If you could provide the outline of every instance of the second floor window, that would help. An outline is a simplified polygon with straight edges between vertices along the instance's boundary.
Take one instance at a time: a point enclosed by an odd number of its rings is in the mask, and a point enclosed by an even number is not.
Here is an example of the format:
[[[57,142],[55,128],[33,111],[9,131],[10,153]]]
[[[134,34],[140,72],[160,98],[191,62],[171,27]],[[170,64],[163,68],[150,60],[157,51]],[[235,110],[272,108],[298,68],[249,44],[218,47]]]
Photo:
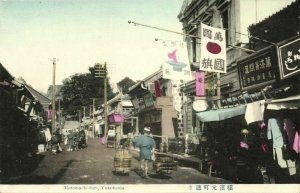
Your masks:
[[[226,30],[226,43],[229,44],[230,44],[229,33],[228,34],[229,30],[228,32],[229,26],[229,10],[227,7],[225,10],[221,11],[221,18],[222,28]]]
[[[194,38],[191,38],[192,52],[192,58],[193,56],[192,60],[193,62],[197,62],[197,39],[193,37]]]

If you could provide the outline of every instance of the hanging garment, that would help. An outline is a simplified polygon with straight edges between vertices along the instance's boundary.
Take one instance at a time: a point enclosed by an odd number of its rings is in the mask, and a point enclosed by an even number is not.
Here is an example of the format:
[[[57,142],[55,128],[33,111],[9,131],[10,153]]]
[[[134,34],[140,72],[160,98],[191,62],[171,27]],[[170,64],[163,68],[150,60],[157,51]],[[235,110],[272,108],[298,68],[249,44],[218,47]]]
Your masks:
[[[258,126],[262,129],[267,125],[263,122],[265,121],[260,121],[259,123],[258,121]]]
[[[267,152],[267,145],[265,144],[261,144],[262,151],[265,153]]]
[[[293,149],[296,153],[300,153],[300,136],[298,132],[297,133],[296,131],[293,145]]]
[[[291,175],[297,174],[296,173],[296,162],[291,160],[287,160],[283,159],[283,157],[282,148],[273,148],[273,156],[274,160],[278,159],[277,160],[278,165],[282,168],[288,168],[290,176]]]
[[[294,122],[290,119],[284,119],[284,127],[283,127],[286,132],[287,136],[287,139],[289,144],[289,148],[292,149],[293,149],[294,140],[295,136],[295,126]]]
[[[51,140],[52,136],[48,127],[46,130],[44,130],[46,138],[46,141],[49,142]]]
[[[268,120],[268,127],[267,138],[270,139],[268,140],[273,139],[273,148],[279,148],[283,147],[284,143],[282,134],[277,120],[278,119],[272,118]]]
[[[248,125],[249,124],[253,122],[261,121],[263,120],[264,106],[262,101],[259,101],[255,102],[247,104],[246,110],[245,113],[245,119]]]

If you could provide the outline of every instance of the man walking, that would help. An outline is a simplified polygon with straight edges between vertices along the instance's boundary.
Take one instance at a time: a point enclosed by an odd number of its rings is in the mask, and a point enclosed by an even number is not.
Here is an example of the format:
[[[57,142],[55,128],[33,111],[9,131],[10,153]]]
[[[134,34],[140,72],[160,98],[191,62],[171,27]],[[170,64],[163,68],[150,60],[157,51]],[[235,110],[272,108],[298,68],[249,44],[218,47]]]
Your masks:
[[[144,134],[139,136],[135,137],[132,142],[133,142],[134,146],[139,147],[140,150],[139,153],[141,164],[141,169],[143,170],[144,176],[145,177],[149,176],[148,175],[148,160],[151,160],[152,150],[156,147],[154,139],[150,136],[150,129],[149,127],[145,127],[144,130]]]

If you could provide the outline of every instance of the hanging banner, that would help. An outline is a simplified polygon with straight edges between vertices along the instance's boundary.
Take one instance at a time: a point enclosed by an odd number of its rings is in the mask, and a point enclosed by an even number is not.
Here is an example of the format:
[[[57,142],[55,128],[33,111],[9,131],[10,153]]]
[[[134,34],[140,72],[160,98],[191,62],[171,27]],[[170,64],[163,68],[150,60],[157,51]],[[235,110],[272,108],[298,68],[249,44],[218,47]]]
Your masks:
[[[111,114],[113,115],[109,115],[108,120],[109,123],[123,123],[125,118],[124,119],[124,115],[118,114]]]
[[[173,105],[176,111],[180,112],[182,107],[182,99],[180,89],[180,87],[182,83],[180,80],[173,80],[172,83],[172,91],[173,101]]]
[[[187,50],[186,46],[182,43],[181,42],[180,46],[176,46],[174,43],[172,47],[167,47],[167,55],[166,55],[168,59],[163,65],[163,78],[165,79],[178,80],[191,81],[193,78],[189,63]]]
[[[48,110],[47,115],[47,119],[52,119],[53,113],[53,111],[52,110]]]
[[[157,81],[154,81],[155,89],[155,95],[156,97],[160,97],[161,95],[160,83],[157,79]]]
[[[196,88],[196,96],[205,96],[205,76],[204,72],[196,72],[195,76]]]
[[[200,64],[199,69],[202,71],[208,71],[213,72],[226,73],[226,39],[225,30],[217,28],[212,27],[201,23],[201,43]]]

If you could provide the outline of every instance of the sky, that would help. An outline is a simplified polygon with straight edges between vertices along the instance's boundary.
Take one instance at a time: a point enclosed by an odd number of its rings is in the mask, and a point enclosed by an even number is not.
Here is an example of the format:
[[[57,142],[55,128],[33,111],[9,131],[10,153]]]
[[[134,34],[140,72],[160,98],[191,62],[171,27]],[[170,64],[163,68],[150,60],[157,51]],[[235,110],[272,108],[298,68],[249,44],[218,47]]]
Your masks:
[[[85,73],[96,63],[107,63],[109,72],[110,82],[115,84],[127,76],[135,81],[140,80],[157,71],[166,59],[162,54],[163,50],[162,41],[155,41],[155,37],[160,40],[183,41],[183,37],[180,35],[144,27],[128,24],[129,20],[175,31],[182,32],[182,25],[177,18],[184,0],[39,0],[0,0],[0,61],[15,78],[22,77],[37,90],[45,93],[52,82],[52,74],[53,68],[52,59],[57,57],[56,70],[56,84],[62,84],[63,80],[76,73]],[[273,10],[279,10],[283,6],[289,4],[292,0],[259,0],[261,4],[265,1],[280,2],[272,6]],[[265,13],[266,17],[272,13]]]

